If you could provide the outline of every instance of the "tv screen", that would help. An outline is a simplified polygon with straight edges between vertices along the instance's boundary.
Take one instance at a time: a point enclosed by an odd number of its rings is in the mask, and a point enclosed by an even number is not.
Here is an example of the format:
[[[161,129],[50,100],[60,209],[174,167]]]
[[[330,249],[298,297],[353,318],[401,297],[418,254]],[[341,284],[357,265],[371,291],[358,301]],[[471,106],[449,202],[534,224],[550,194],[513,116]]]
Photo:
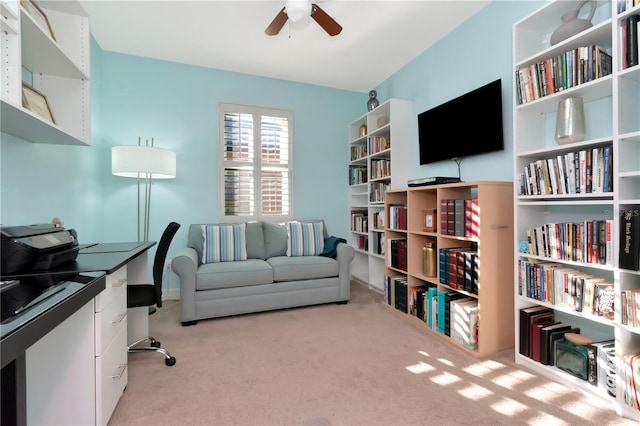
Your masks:
[[[418,114],[419,151],[420,165],[497,151],[504,150],[502,108],[501,78],[431,109]]]

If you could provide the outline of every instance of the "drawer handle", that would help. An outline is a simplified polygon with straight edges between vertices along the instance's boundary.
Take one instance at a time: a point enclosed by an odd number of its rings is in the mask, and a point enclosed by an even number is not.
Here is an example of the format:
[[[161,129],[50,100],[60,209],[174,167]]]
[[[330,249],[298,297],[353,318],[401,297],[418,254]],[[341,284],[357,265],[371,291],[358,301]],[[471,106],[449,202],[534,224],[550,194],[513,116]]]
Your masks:
[[[118,370],[115,375],[110,376],[114,379],[120,379],[124,373],[125,369],[127,368],[127,364],[123,364],[118,366]]]
[[[123,278],[116,280],[112,285],[113,288],[118,288],[122,286],[127,281],[126,278]]]
[[[120,314],[114,317],[113,321],[112,319],[112,324],[119,324],[127,315],[126,311],[125,313]]]

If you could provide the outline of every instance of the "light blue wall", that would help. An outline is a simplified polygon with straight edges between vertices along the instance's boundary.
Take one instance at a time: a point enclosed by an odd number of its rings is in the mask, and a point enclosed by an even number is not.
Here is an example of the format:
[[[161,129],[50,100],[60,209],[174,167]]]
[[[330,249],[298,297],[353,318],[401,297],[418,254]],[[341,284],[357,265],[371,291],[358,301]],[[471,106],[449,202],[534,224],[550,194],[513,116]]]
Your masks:
[[[111,147],[117,145],[136,145],[139,136],[144,140],[154,138],[155,146],[172,150],[177,153],[177,179],[157,180],[153,185],[150,236],[159,236],[166,224],[172,220],[182,224],[172,249],[186,245],[187,228],[190,223],[214,223],[218,221],[218,199],[217,148],[218,132],[217,109],[220,101],[287,109],[293,111],[294,175],[293,185],[294,215],[297,219],[324,218],[332,235],[346,235],[348,231],[348,194],[346,190],[348,151],[346,144],[348,124],[364,106],[366,96],[360,93],[326,88],[108,52],[102,52],[101,134],[99,134],[104,172],[104,240],[136,239],[136,180],[113,176],[109,172]]]
[[[217,221],[217,176],[216,171],[217,103],[224,101],[291,109],[294,119],[294,213],[297,218],[323,217],[333,235],[347,235],[349,194],[346,173],[348,161],[348,124],[365,113],[367,94],[351,92],[106,52],[92,41],[92,123],[93,145],[89,147],[50,146],[30,143],[2,133],[0,150],[0,222],[5,225],[47,222],[56,215],[78,231],[81,242],[134,240],[136,236],[136,207],[135,180],[111,176],[110,151],[113,145],[135,145],[139,135],[144,139],[153,137],[157,146],[177,151],[179,177],[154,184],[152,196],[151,236],[157,239],[167,222],[174,219],[183,225],[169,254],[185,244],[187,224]],[[413,100],[416,114],[497,78],[503,78],[505,152],[465,159],[462,164],[462,178],[467,181],[482,179],[512,180],[512,125],[511,36],[512,24],[543,4],[539,1],[494,1],[376,88],[381,102],[391,97]],[[447,162],[420,167],[416,162],[408,165],[413,178],[457,173],[456,164]],[[418,151],[417,132],[412,141],[416,159]]]
[[[544,1],[493,1],[453,31],[377,87],[378,95],[382,100],[392,97],[412,100],[417,114],[497,79],[502,78],[504,135],[505,151],[464,158],[461,164],[461,176],[464,181],[485,180],[513,181],[513,144],[512,109],[513,105],[512,74],[512,25],[545,3]],[[457,176],[459,171],[455,162],[447,161],[420,166],[419,161],[417,125],[412,148],[416,161],[406,166],[411,169],[411,179],[433,176]],[[464,124],[464,116],[451,123],[451,139],[441,143],[455,143],[455,127]]]

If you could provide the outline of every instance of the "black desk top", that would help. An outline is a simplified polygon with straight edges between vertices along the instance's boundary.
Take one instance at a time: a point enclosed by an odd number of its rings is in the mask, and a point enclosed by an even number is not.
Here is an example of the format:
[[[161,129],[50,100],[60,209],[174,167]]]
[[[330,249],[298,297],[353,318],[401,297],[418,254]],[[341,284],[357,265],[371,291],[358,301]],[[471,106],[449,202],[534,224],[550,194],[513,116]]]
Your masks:
[[[103,243],[83,248],[78,253],[76,260],[66,262],[52,270],[2,277],[3,280],[18,279],[28,279],[28,277],[43,277],[48,276],[53,280],[67,280],[70,275],[86,275],[91,277],[90,284],[79,284],[67,281],[64,285],[65,291],[58,292],[49,300],[54,303],[34,307],[27,312],[33,315],[15,327],[8,324],[2,326],[2,336],[0,340],[2,355],[2,368],[21,354],[24,350],[67,318],[102,291],[105,287],[105,274],[110,274],[140,255],[145,254],[148,249],[156,244],[156,242],[143,242],[141,243]]]

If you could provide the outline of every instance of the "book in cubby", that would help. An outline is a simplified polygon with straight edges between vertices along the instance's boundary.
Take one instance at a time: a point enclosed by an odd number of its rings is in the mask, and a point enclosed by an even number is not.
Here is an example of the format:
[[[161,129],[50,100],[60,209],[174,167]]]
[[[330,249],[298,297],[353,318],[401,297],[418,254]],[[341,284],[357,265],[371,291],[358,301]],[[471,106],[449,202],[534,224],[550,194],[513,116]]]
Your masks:
[[[384,159],[371,159],[370,169],[371,179],[376,179],[383,178],[387,177],[391,175],[391,164],[390,160]]]
[[[354,185],[368,183],[367,170],[366,166],[350,165],[349,168],[349,185]]]
[[[357,232],[361,232],[365,233],[368,232],[368,209],[351,209],[351,231]]]
[[[407,267],[407,239],[403,237],[398,238],[390,238],[386,239],[387,247],[388,260],[389,260],[388,266],[395,269],[399,270],[406,271]]]
[[[389,138],[385,136],[370,136],[368,139],[368,143],[369,147],[368,149],[369,155],[373,155],[387,150],[391,148],[391,144]]]
[[[360,159],[366,158],[367,156],[367,145],[363,144],[360,144],[356,145],[351,145],[350,150],[350,160],[353,161]]]
[[[407,207],[403,205],[389,205],[389,228],[399,230],[407,230]]]
[[[373,229],[377,229],[381,230],[385,228],[385,214],[384,210],[380,210],[372,213],[372,223]]]
[[[469,199],[441,199],[440,204],[440,233],[444,235],[451,235],[463,237],[476,238],[479,225],[478,201],[476,197]]]
[[[385,193],[390,187],[390,183],[382,181],[383,182],[372,182],[370,185],[369,201],[373,203],[381,203],[385,201]]]

